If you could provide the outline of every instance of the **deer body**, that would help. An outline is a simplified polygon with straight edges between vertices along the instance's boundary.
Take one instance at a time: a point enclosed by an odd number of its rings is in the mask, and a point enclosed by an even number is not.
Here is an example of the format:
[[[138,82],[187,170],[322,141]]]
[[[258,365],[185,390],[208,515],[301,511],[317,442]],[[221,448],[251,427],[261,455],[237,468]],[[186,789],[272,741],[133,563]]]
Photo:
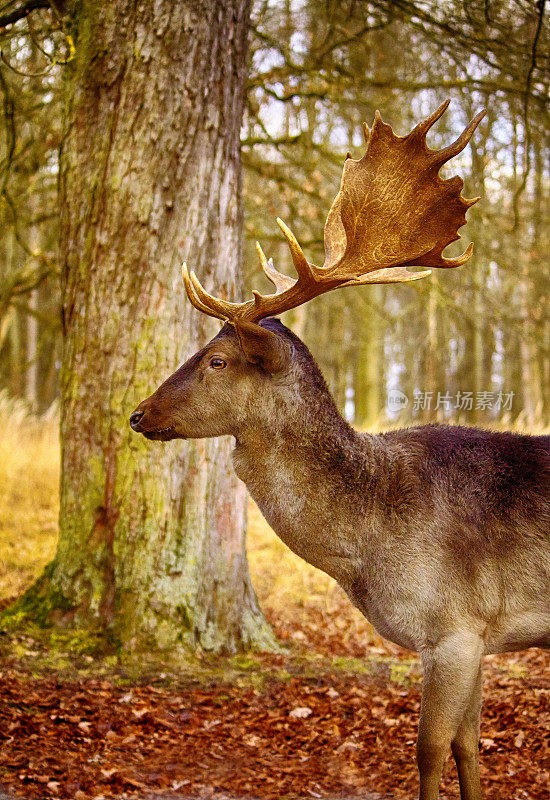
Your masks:
[[[424,672],[417,752],[421,800],[437,800],[443,764],[450,746],[457,765],[462,800],[481,800],[478,760],[479,723],[481,704],[481,661],[483,654],[550,645],[550,436],[533,437],[441,426],[425,426],[373,436],[354,431],[339,414],[319,370],[306,346],[273,316],[332,289],[353,284],[400,282],[422,277],[426,273],[409,273],[408,266],[458,267],[471,256],[471,247],[460,257],[446,260],[441,253],[464,223],[466,209],[475,202],[461,198],[462,179],[440,180],[439,167],[464,148],[483,115],[479,113],[453,145],[436,152],[426,147],[426,133],[446,109],[446,103],[405,137],[396,137],[377,115],[371,132],[366,127],[367,150],[361,161],[346,160],[341,189],[331,208],[325,228],[326,261],[322,269],[309,263],[291,232],[281,223],[298,275],[297,280],[278,272],[258,248],[262,267],[277,292],[238,304],[212,297],[184,265],[184,283],[189,299],[198,310],[227,321],[218,335],[171,376],[130,417],[131,428],[154,440],[231,435],[235,437],[234,466],[273,529],[296,554],[334,577],[383,637],[420,653]]]
[[[303,387],[317,366],[303,345],[305,375],[297,382],[301,389],[292,400],[264,422],[263,430],[255,419],[253,430],[240,429],[233,457],[235,469],[276,534],[299,556],[334,577],[382,636],[402,646],[421,652],[443,640],[450,629],[466,627],[481,637],[485,654],[550,643],[550,561],[548,538],[550,531],[550,438],[486,432],[474,429],[427,426],[375,436],[356,432],[342,419],[326,388],[316,376],[309,394]]]
[[[485,654],[550,645],[550,615],[548,546],[536,521],[526,518],[511,525],[505,518],[473,524],[455,506],[472,499],[451,494],[452,484],[445,496],[437,485],[421,485],[413,471],[417,457],[390,442],[357,435],[356,461],[365,467],[357,471],[357,481],[352,484],[345,482],[353,470],[346,470],[347,475],[326,473],[322,479],[324,455],[299,442],[282,450],[280,443],[262,457],[238,444],[234,452],[234,467],[273,530],[300,557],[333,577],[382,636],[405,648],[420,651],[435,645],[454,627],[475,630],[483,640]],[[380,479],[393,482],[390,491],[404,494],[398,500],[380,488]],[[443,431],[418,429],[417,437],[444,435]],[[546,436],[546,460],[550,462],[550,439]],[[519,447],[535,444],[522,436]],[[544,512],[549,527],[550,506]],[[346,455],[355,458],[353,447]],[[387,465],[396,470],[388,475]],[[484,480],[478,473],[472,480]]]

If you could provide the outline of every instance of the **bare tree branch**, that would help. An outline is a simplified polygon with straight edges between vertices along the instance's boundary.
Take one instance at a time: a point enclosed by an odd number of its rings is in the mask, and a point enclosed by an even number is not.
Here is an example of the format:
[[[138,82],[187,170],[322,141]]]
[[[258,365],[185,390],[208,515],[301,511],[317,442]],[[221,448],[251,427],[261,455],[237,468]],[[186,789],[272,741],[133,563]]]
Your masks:
[[[14,103],[9,91],[7,84],[1,71],[0,72],[0,88],[3,94],[3,103],[6,145],[6,154],[4,172],[3,178],[0,181],[0,196],[4,195],[8,182],[16,144],[16,139],[14,115]]]
[[[531,146],[531,129],[529,117],[529,108],[530,92],[533,74],[537,66],[537,48],[543,25],[546,0],[537,0],[536,5],[538,12],[538,21],[533,41],[531,53],[531,59],[526,81],[526,89],[524,101],[524,165],[522,179],[520,184],[514,193],[513,200],[513,206],[514,218],[513,231],[517,230],[519,223],[519,200],[526,186],[531,164],[530,150]]]
[[[10,12],[9,8],[14,6],[14,2],[9,2],[0,9],[0,28],[7,26],[25,18],[28,14],[37,9],[46,8],[50,7],[48,0],[26,0],[26,2],[19,3]]]

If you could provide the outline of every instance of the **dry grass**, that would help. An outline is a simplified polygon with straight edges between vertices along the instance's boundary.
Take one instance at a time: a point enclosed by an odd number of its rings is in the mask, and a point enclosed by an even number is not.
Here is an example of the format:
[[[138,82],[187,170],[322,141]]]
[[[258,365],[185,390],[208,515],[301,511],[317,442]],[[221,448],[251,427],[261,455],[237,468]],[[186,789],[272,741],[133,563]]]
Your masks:
[[[3,392],[0,396],[0,415],[4,423],[0,435],[0,599],[18,595],[38,576],[45,565],[54,556],[57,539],[59,462],[58,423],[53,413],[39,419],[33,418],[21,402],[10,400]]]

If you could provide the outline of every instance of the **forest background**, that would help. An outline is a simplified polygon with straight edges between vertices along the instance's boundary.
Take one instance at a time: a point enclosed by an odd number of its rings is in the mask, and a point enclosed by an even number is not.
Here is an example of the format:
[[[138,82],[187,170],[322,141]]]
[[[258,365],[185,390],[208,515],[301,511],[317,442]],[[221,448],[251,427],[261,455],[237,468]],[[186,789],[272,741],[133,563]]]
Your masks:
[[[287,320],[310,346],[347,418],[360,425],[437,421],[544,425],[550,412],[550,337],[548,247],[548,41],[544,20],[544,4],[514,0],[506,2],[297,2],[255,2],[246,105],[241,137],[244,169],[245,239],[244,275],[236,293],[247,298],[250,287],[266,288],[253,247],[257,238],[281,270],[292,272],[288,253],[275,222],[276,215],[288,221],[311,260],[322,263],[322,233],[327,211],[337,191],[345,152],[360,153],[362,121],[371,123],[377,107],[400,135],[449,96],[453,100],[450,111],[430,136],[433,148],[450,139],[481,106],[489,111],[469,147],[450,167],[465,177],[465,196],[482,195],[479,204],[470,211],[466,239],[475,241],[475,257],[464,269],[437,274],[413,286],[375,287],[332,294],[287,315]],[[61,127],[63,62],[71,57],[71,46],[53,12],[44,9],[3,31],[0,76],[2,131],[0,154],[0,383],[12,397],[24,398],[31,409],[44,413],[58,398],[61,360],[60,276],[56,249],[59,221],[56,194]]]

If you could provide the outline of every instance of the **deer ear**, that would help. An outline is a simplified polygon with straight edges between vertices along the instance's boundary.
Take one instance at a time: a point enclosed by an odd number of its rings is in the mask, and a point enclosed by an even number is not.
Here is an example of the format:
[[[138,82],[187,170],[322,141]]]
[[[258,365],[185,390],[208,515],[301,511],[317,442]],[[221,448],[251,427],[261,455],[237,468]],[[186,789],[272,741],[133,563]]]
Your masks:
[[[235,321],[233,324],[237,333],[241,347],[247,361],[262,367],[271,374],[275,374],[284,368],[289,363],[290,353],[289,347],[283,339],[275,333],[262,327],[258,324],[245,321]]]

